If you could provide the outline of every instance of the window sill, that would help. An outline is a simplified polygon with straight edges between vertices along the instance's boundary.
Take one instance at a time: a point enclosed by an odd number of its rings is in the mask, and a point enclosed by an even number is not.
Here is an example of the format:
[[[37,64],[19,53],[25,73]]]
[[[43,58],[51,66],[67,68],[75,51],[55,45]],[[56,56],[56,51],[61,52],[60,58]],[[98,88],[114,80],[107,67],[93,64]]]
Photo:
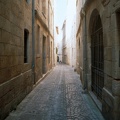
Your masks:
[[[28,65],[30,63],[26,62],[28,63],[24,63],[24,65]]]

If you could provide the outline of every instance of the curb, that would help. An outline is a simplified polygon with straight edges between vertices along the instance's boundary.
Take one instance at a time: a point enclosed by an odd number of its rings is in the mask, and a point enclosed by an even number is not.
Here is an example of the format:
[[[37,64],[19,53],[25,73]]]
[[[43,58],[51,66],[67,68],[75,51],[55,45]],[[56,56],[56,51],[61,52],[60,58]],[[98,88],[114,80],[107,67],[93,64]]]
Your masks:
[[[41,78],[34,84],[32,89],[34,89],[38,84],[44,80],[44,78],[45,78],[53,71],[54,67],[50,70],[45,74],[44,73],[42,78]]]

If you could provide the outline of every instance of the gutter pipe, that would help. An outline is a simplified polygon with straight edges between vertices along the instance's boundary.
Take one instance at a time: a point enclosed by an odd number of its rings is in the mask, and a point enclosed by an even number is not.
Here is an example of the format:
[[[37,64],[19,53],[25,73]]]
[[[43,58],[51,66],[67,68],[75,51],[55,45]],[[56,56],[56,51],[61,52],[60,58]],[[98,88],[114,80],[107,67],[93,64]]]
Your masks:
[[[34,31],[35,19],[35,5],[34,0],[32,0],[32,69],[33,81],[34,85],[35,83],[35,31],[34,33],[35,29]]]

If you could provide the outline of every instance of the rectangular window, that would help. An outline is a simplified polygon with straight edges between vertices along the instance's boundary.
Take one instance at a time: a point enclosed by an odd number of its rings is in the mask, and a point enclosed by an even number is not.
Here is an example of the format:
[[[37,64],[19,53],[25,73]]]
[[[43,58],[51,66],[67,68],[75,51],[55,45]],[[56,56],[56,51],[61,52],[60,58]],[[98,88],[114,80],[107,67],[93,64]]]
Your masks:
[[[48,51],[49,61],[50,64],[50,40],[49,36],[47,36],[48,46],[47,44],[48,48],[47,46]]]
[[[43,14],[46,14],[46,0],[42,0],[42,10]]]
[[[40,54],[40,28],[38,24],[37,29],[37,54]]]
[[[28,61],[28,42],[29,32],[26,28],[24,31],[24,63],[27,63]]]

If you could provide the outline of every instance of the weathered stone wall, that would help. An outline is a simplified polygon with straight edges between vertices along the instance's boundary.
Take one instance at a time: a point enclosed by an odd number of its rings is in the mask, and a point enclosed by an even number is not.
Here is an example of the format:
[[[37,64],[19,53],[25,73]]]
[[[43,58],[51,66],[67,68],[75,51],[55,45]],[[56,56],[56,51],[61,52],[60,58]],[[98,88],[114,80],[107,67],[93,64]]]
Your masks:
[[[54,40],[53,35],[53,4],[50,0],[49,2],[49,6],[51,7],[48,7],[48,0],[46,0],[46,10],[45,14],[43,13],[42,8],[41,0],[39,0],[39,5],[37,0],[35,2],[35,15],[37,10],[37,14],[35,17],[35,52],[35,81],[34,79],[33,72],[31,68],[32,66],[32,0],[28,1],[24,0],[0,0],[0,118],[1,120],[12,110],[16,108],[17,104],[19,104],[21,101],[32,89],[33,84],[37,82],[42,76],[42,72],[43,56],[44,52],[43,51],[43,36],[47,37],[46,38],[45,48],[46,52],[46,58],[45,62],[46,66],[46,72],[52,68],[53,64],[53,46],[55,45],[49,46],[51,41],[53,45]],[[28,43],[27,49],[28,57],[27,63],[24,63],[24,30],[25,28],[29,32]],[[39,36],[37,30],[37,28],[39,24],[40,29],[39,32]],[[37,47],[41,47],[39,49],[39,54],[37,48]],[[38,40],[38,35],[39,37],[40,40]],[[49,10],[50,9],[50,14],[49,12],[48,14]],[[50,19],[51,21],[48,20]]]
[[[95,0],[91,1],[86,1],[86,3],[83,8],[83,14],[80,15],[84,17],[83,18],[81,18],[82,27],[81,25],[82,32],[82,36],[83,34],[82,40],[87,40],[86,46],[86,51],[87,57],[86,61],[87,69],[86,71],[83,71],[83,73],[86,77],[85,78],[87,78],[87,82],[88,90],[92,91],[91,90],[91,33],[93,25],[92,18],[93,20],[95,15],[93,12],[94,10],[98,11],[99,14],[102,22],[103,31],[103,35],[104,55],[104,87],[102,91],[102,112],[106,119],[111,120],[119,120],[120,116],[120,84],[120,64],[119,66],[120,58],[120,41],[119,34],[120,34],[119,30],[120,24],[119,26],[120,16],[120,1],[118,0],[101,0],[103,1],[98,0]],[[85,19],[85,15],[86,17],[86,27],[84,23]],[[84,29],[86,28],[86,34],[84,30]],[[79,54],[82,54],[82,50],[81,53]],[[84,68],[83,68],[84,70],[86,69]],[[85,81],[84,79],[82,80]]]
[[[42,2],[43,2],[42,0],[40,1],[35,1],[35,11],[36,9],[35,18],[35,47],[36,54],[35,57],[35,81],[37,82],[42,76],[44,74],[49,71],[52,67],[54,62],[53,61],[53,44],[51,47],[51,42],[53,43],[54,39],[53,41],[53,3],[49,0],[44,1],[45,2],[45,11],[47,12],[43,13],[42,8]],[[39,35],[40,35],[39,39],[40,39],[38,43],[38,35],[37,29],[38,25],[40,28]],[[38,53],[37,55],[37,47],[39,43],[40,51],[39,55]],[[45,37],[46,38],[44,46],[43,45],[43,37]],[[44,70],[42,69],[45,69],[45,72],[43,72]],[[44,51],[43,48],[43,47],[45,47]],[[43,58],[44,56],[44,60]]]
[[[11,110],[16,108],[17,104],[31,91],[32,87],[32,81],[31,62],[31,46],[32,48],[31,41],[31,37],[32,21],[31,23],[32,17],[31,3],[28,4],[26,1],[22,0],[0,0],[0,119],[2,120]],[[28,62],[29,63],[24,64],[24,29],[28,29],[29,33],[29,38],[28,43],[29,41],[28,50],[29,55]]]
[[[83,77],[82,79],[83,73],[82,74],[83,68],[83,47],[82,40],[83,42],[82,33],[83,31],[81,29],[81,23],[80,18],[81,20],[80,11],[81,13],[82,3],[83,3],[82,0],[76,0],[76,67],[77,73],[81,74],[80,75],[80,79],[82,82]]]

